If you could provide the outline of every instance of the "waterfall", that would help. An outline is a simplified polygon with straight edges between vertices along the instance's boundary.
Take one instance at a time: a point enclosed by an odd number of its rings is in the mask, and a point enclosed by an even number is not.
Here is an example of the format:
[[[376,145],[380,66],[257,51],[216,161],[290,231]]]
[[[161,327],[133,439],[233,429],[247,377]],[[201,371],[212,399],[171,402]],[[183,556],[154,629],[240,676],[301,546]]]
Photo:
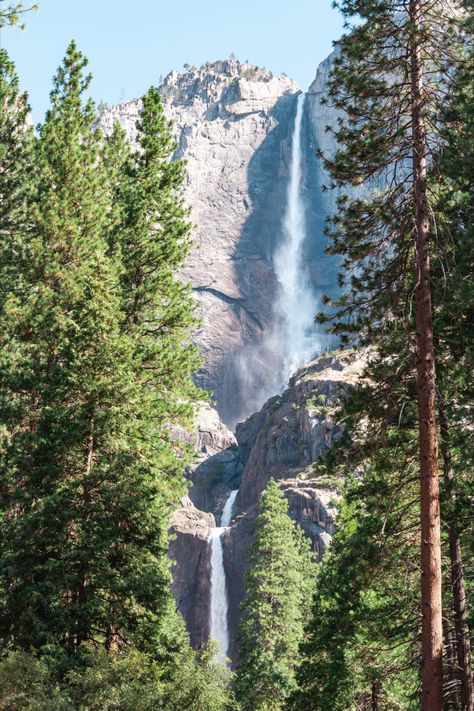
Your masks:
[[[228,622],[227,620],[228,602],[226,580],[223,553],[223,535],[229,526],[232,516],[232,512],[236,496],[238,492],[234,490],[228,496],[221,516],[221,526],[212,530],[209,538],[211,549],[211,571],[210,594],[210,638],[218,643],[220,648],[218,657],[224,664],[228,654],[229,644]]]
[[[286,194],[286,202],[282,220],[282,237],[273,257],[273,267],[279,286],[273,312],[273,325],[266,330],[260,343],[237,356],[237,367],[239,375],[239,386],[246,405],[246,416],[258,410],[268,398],[285,389],[292,374],[331,342],[328,336],[317,329],[313,319],[321,306],[305,265],[302,251],[307,235],[303,189],[303,161],[302,132],[305,96],[302,92],[297,98],[295,120],[292,134],[288,184]]]
[[[304,268],[302,249],[306,234],[305,208],[302,196],[302,149],[301,145],[302,123],[305,96],[302,92],[298,97],[295,121],[292,139],[290,171],[287,193],[287,203],[283,221],[283,239],[274,257],[274,269],[280,285],[280,291],[276,305],[276,314],[278,325],[276,336],[279,342],[276,346],[282,350],[282,360],[280,378],[280,387],[285,387],[289,377],[296,369],[313,356],[319,345],[315,333],[314,318],[318,308],[318,303],[312,290],[310,282]]]

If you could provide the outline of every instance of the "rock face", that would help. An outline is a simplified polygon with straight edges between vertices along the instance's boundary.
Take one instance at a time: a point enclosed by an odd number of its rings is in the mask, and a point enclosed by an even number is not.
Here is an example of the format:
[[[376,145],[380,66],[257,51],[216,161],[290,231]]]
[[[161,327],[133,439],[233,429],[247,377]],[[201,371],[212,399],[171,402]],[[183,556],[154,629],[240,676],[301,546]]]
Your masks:
[[[189,495],[195,505],[200,509],[213,512],[220,518],[228,492],[238,487],[243,471],[243,465],[236,438],[232,432],[222,423],[216,410],[209,405],[202,403],[199,409],[194,440],[195,449],[198,453],[194,464],[188,473],[191,483]]]
[[[282,220],[286,205],[291,145],[299,87],[285,76],[277,77],[250,64],[227,60],[188,69],[185,73],[171,72],[160,87],[166,114],[172,120],[178,145],[176,156],[187,160],[186,197],[192,208],[195,246],[183,276],[192,286],[202,324],[194,336],[204,356],[204,365],[198,376],[199,384],[215,394],[217,408],[223,421],[232,426],[253,410],[250,404],[256,392],[273,392],[265,383],[278,366],[278,345],[265,352],[265,358],[249,357],[275,322],[274,303],[279,285],[273,269],[273,256],[282,239]],[[324,222],[333,203],[321,189],[325,176],[315,152],[320,147],[332,151],[331,140],[323,129],[332,120],[331,111],[320,105],[320,98],[325,92],[330,59],[322,65],[305,101],[302,140],[304,159],[302,188],[306,211],[307,237],[302,249],[305,269],[317,293],[333,293],[336,283],[337,260],[325,254]],[[142,104],[137,100],[103,110],[100,119],[101,127],[108,133],[116,120],[123,125],[133,144],[135,137],[135,124]]]
[[[326,479],[318,475],[314,466],[342,433],[333,420],[334,411],[360,379],[367,357],[348,350],[335,354],[326,354],[309,363],[291,378],[288,389],[281,395],[270,399],[259,412],[237,427],[236,436],[245,466],[236,501],[234,525],[225,539],[224,555],[229,586],[229,624],[232,638],[236,634],[241,600],[244,594],[246,561],[245,552],[252,540],[259,501],[270,479],[278,479],[289,502],[290,516],[299,524],[310,538],[316,560],[320,560],[324,550],[330,542],[334,529],[339,481],[335,478]],[[232,652],[236,656],[238,652],[235,647]]]
[[[283,479],[303,471],[312,463],[317,461],[341,434],[339,427],[334,424],[332,417],[334,410],[347,394],[351,386],[356,384],[365,361],[363,357],[355,358],[353,351],[343,351],[337,355],[330,354],[324,355],[309,363],[291,378],[288,389],[281,395],[270,399],[260,412],[237,426],[236,437],[243,448],[250,449],[237,499],[238,510],[245,511],[257,501],[264,490],[270,478]],[[259,419],[258,431],[256,434],[255,419]]]
[[[201,447],[195,466],[188,472],[191,482],[190,497],[175,515],[172,530],[177,535],[171,546],[171,556],[177,563],[174,570],[174,592],[180,609],[186,620],[193,644],[199,646],[209,635],[210,561],[208,538],[210,531],[220,519],[223,505],[230,491],[239,488],[233,514],[233,524],[224,537],[224,559],[229,595],[229,625],[231,638],[235,637],[240,613],[240,603],[243,598],[247,548],[252,540],[259,501],[271,477],[277,479],[288,500],[290,516],[299,523],[312,542],[315,560],[319,561],[334,532],[339,481],[337,477],[325,478],[319,475],[315,465],[342,433],[333,420],[334,410],[358,382],[365,360],[363,355],[343,351],[336,354],[327,354],[312,361],[294,375],[284,393],[269,400],[262,409],[237,427],[235,438],[220,422],[215,411],[204,405],[197,422],[195,440]],[[231,657],[236,660],[238,652],[234,644],[231,648]]]
[[[269,73],[252,65],[228,60],[189,69],[186,73],[170,72],[160,88],[166,114],[173,122],[178,148],[176,156],[187,160],[186,198],[192,207],[192,220],[197,226],[194,233],[195,246],[183,275],[192,285],[202,326],[195,336],[204,357],[204,366],[199,375],[199,384],[215,393],[218,409],[223,420],[232,424],[238,419],[244,406],[240,400],[238,354],[246,345],[257,342],[271,322],[274,294],[277,286],[271,263],[273,253],[280,236],[287,180],[289,146],[299,87],[287,77],[274,77]],[[133,101],[103,111],[99,124],[109,133],[115,121],[121,122],[133,143],[141,101]]]
[[[205,644],[209,636],[209,622],[210,600],[209,592],[210,562],[208,543],[210,529],[215,527],[214,515],[197,510],[188,497],[184,497],[181,508],[174,513],[171,528],[172,541],[170,545],[169,554],[174,563],[172,568],[173,576],[172,590],[179,610],[184,617],[193,647],[198,648]]]

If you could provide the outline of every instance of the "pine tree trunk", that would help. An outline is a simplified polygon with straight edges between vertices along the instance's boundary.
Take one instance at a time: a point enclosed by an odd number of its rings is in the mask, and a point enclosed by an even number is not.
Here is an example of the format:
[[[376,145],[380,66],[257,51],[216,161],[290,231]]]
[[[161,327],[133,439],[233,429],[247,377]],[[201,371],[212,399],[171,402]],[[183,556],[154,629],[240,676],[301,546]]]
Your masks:
[[[371,707],[372,711],[378,711],[379,707],[378,702],[378,684],[377,680],[372,682],[371,697]]]
[[[459,711],[460,707],[460,682],[458,672],[458,666],[455,636],[451,627],[448,610],[443,610],[443,630],[445,657],[444,670],[444,698],[446,711]]]
[[[78,648],[87,641],[88,633],[84,619],[84,615],[83,611],[88,600],[89,594],[88,586],[87,561],[83,561],[80,566],[79,578],[80,582],[77,589],[77,620],[76,624],[77,628],[76,643]],[[92,469],[95,453],[95,444],[94,433],[95,425],[94,420],[92,417],[89,423],[89,435],[86,447],[86,466],[83,484],[83,515],[87,517],[89,508],[91,503],[91,498],[88,479],[89,479]]]
[[[424,79],[422,50],[420,34],[422,15],[421,0],[411,0],[409,10],[412,29],[410,52],[410,72],[411,76],[413,149],[415,267],[416,272],[415,307],[417,351],[417,378],[419,429],[420,471],[421,546],[422,604],[422,711],[443,711],[442,633],[442,596],[439,487],[436,415],[435,373],[430,282],[429,235],[429,211],[427,193],[427,147],[424,108]]]
[[[120,639],[118,625],[114,624],[109,624],[109,630],[107,638],[107,649],[113,654],[119,653],[120,645]]]
[[[474,695],[471,658],[470,633],[467,621],[466,598],[461,547],[454,513],[447,519],[451,570],[451,585],[452,589],[457,658],[461,683],[461,711],[474,711]],[[449,427],[444,400],[440,400],[439,405],[440,433],[440,448],[443,461],[444,479],[446,490],[453,506],[456,502],[456,493],[452,466],[450,446]]]

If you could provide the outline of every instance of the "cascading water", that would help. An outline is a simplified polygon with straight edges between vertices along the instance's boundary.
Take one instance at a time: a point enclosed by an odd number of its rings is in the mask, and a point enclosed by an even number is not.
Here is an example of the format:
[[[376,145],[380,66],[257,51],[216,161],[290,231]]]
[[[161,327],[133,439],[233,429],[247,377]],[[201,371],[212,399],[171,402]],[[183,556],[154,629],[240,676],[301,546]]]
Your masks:
[[[228,608],[228,602],[226,580],[223,553],[223,536],[231,521],[233,508],[236,496],[238,492],[234,490],[228,496],[221,516],[221,526],[211,530],[210,536],[211,556],[210,611],[210,638],[217,642],[220,648],[218,656],[220,661],[224,663],[228,655],[229,641],[228,622],[227,618]]]
[[[303,193],[303,160],[302,133],[305,95],[301,92],[297,99],[295,120],[292,137],[286,205],[282,221],[282,239],[273,257],[273,268],[279,284],[273,315],[273,326],[267,329],[258,345],[238,355],[239,387],[247,407],[246,416],[258,410],[267,399],[287,387],[289,377],[300,367],[331,342],[327,335],[317,331],[313,320],[320,306],[315,287],[311,282],[304,260],[303,249],[307,234]]]
[[[283,221],[283,240],[274,257],[274,269],[281,287],[276,306],[276,316],[279,322],[277,336],[282,353],[281,378],[280,387],[285,387],[290,375],[314,354],[318,347],[314,324],[314,317],[318,308],[318,304],[305,271],[303,260],[302,249],[306,234],[305,208],[302,196],[302,123],[305,94],[298,95],[295,121],[292,139],[291,158],[286,210]]]

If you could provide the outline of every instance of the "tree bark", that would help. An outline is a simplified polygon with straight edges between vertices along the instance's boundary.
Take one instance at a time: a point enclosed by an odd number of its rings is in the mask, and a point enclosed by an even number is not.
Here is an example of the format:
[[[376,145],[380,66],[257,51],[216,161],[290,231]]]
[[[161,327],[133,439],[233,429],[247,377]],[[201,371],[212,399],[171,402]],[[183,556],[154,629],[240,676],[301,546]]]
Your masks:
[[[410,65],[412,100],[411,108],[413,151],[415,268],[416,275],[415,306],[417,353],[417,385],[419,428],[421,538],[422,638],[422,711],[443,711],[442,630],[442,596],[438,451],[436,420],[436,399],[430,274],[429,239],[429,209],[427,191],[427,143],[425,118],[424,73],[421,40],[422,9],[421,0],[410,0],[409,11],[411,24]]]
[[[451,583],[453,602],[455,636],[457,659],[461,684],[461,711],[474,711],[474,695],[471,656],[470,633],[467,620],[466,598],[462,557],[459,535],[456,524],[455,514],[451,513],[447,518],[449,548],[451,567]],[[454,476],[451,457],[449,427],[445,403],[440,397],[439,404],[440,436],[440,449],[443,461],[444,481],[447,494],[454,508],[456,501],[456,492],[454,484]]]
[[[444,700],[446,709],[459,711],[460,707],[460,681],[458,671],[458,666],[455,635],[450,624],[449,612],[445,609],[443,612],[443,630],[445,657],[444,668]]]
[[[88,583],[89,585],[88,566],[88,562],[84,560],[80,563],[78,575],[79,581],[75,596],[77,613],[76,614],[76,627],[75,642],[77,650],[88,638],[87,624],[85,621],[83,611],[89,597]],[[91,473],[95,454],[94,425],[94,420],[92,417],[89,423],[89,435],[86,447],[86,466],[83,484],[83,515],[85,519],[89,515],[88,511],[91,501],[88,478],[89,479]]]
[[[378,682],[374,680],[372,683],[371,696],[371,707],[372,711],[378,711],[379,707],[378,702]]]

